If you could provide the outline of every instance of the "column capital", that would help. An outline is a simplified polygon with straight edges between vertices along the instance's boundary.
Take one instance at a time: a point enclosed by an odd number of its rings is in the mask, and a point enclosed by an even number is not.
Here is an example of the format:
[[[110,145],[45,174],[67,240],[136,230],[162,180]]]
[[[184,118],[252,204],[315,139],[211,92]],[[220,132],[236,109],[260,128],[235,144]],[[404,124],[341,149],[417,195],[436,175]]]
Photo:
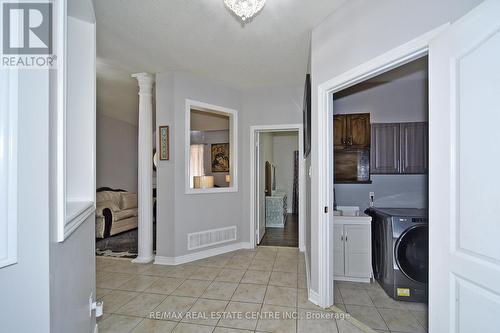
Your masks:
[[[139,91],[140,94],[146,93],[147,94],[151,94],[152,92],[152,88],[155,81],[155,77],[153,74],[142,72],[144,73],[138,73],[130,75],[132,76],[132,77],[137,79],[139,86],[140,90]]]

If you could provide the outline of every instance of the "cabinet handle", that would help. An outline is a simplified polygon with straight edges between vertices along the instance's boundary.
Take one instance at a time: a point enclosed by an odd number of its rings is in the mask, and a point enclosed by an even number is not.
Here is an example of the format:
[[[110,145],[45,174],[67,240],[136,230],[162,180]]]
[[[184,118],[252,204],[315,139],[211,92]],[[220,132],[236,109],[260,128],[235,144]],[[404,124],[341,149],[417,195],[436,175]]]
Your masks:
[[[341,241],[345,240],[344,239],[344,236],[342,234],[341,236]]]
[[[352,137],[350,138],[348,138],[348,144],[351,145],[352,145]]]
[[[346,144],[346,142],[345,138],[341,138],[341,140],[342,144]]]
[[[345,237],[345,242],[347,242],[348,238],[347,239],[347,234]]]

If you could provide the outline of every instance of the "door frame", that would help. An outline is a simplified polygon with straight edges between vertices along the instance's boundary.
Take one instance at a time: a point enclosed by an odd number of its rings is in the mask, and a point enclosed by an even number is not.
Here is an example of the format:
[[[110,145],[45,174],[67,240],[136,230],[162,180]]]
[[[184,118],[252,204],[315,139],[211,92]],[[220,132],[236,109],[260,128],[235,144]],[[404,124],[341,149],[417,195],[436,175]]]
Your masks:
[[[451,23],[446,23],[406,43],[331,79],[319,85],[317,91],[318,103],[316,123],[317,129],[316,135],[318,142],[318,163],[313,166],[313,175],[317,175],[317,181],[312,183],[318,184],[318,198],[316,206],[312,205],[311,210],[319,212],[318,217],[317,237],[318,255],[318,305],[325,308],[334,305],[333,242],[333,223],[334,219],[333,208],[334,204],[333,191],[334,186],[333,171],[333,143],[331,139],[333,135],[333,126],[328,126],[333,120],[333,94],[422,57],[428,55],[429,45],[434,38],[449,27]],[[431,139],[428,146],[432,144]]]
[[[259,206],[256,202],[256,196],[258,189],[259,178],[255,155],[257,150],[256,143],[257,133],[274,132],[287,132],[289,131],[298,133],[299,161],[299,209],[298,220],[299,226],[298,231],[299,235],[299,251],[304,252],[305,250],[305,197],[305,160],[302,154],[304,144],[303,139],[303,124],[281,124],[277,125],[260,125],[250,126],[250,244],[253,249],[257,246],[256,229],[258,226],[257,219],[259,215],[257,212]]]

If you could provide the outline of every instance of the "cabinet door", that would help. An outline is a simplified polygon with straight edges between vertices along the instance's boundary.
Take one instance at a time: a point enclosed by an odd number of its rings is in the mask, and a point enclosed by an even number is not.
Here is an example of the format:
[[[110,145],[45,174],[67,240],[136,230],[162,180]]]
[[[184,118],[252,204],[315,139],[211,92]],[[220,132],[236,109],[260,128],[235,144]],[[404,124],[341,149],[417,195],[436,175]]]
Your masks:
[[[334,228],[334,251],[333,249],[334,255],[334,275],[339,276],[344,276],[344,248],[343,225],[335,224],[333,230]]]
[[[346,140],[346,116],[344,115],[335,115],[334,118],[334,144],[335,148],[344,148]]]
[[[417,123],[402,123],[400,127],[401,163],[401,173],[408,174],[422,174],[427,173],[428,169],[428,126],[426,122],[419,122]]]
[[[400,172],[400,144],[399,123],[379,123],[377,124],[372,124],[371,133],[371,162],[370,170],[372,174],[394,174]]]
[[[347,142],[348,146],[355,148],[370,148],[370,114],[349,114],[346,122],[347,126]]]
[[[345,225],[344,227],[345,235],[344,233],[345,253],[345,275],[350,277],[367,278],[371,277],[371,257],[370,255],[371,251],[370,246],[371,238],[370,225]]]

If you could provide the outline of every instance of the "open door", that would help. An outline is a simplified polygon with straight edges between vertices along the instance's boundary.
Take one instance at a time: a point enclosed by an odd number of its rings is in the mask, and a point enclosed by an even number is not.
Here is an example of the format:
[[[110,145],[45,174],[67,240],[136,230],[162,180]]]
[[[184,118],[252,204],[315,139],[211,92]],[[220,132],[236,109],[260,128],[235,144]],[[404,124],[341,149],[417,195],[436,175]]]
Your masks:
[[[256,214],[257,219],[256,228],[257,226],[256,235],[257,245],[260,244],[265,233],[265,202],[266,177],[265,179],[266,171],[264,162],[264,152],[260,138],[260,133],[256,131],[255,156],[255,169],[257,173],[256,182]]]
[[[429,70],[430,78],[430,199],[429,215],[430,241],[429,326],[430,332],[474,332],[489,333],[498,332],[500,325],[500,225],[498,216],[500,180],[496,172],[500,163],[499,132],[500,115],[500,0],[491,0],[483,3],[454,24],[430,44],[429,50],[430,58]]]

